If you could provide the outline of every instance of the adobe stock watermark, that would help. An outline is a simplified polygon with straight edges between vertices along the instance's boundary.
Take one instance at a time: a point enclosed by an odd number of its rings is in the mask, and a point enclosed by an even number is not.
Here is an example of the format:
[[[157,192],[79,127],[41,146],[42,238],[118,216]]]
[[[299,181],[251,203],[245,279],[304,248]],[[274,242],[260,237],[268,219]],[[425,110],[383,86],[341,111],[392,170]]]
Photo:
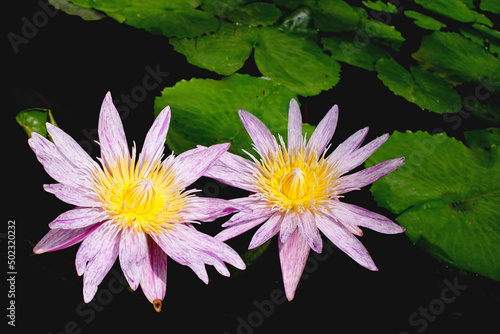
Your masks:
[[[258,328],[264,324],[266,318],[271,317],[274,312],[276,307],[286,302],[286,297],[283,286],[282,288],[276,288],[269,293],[269,298],[261,301],[253,300],[252,305],[256,308],[244,317],[240,316],[236,318],[237,323],[236,332],[238,334],[250,334],[254,333],[254,329]],[[337,248],[330,240],[326,239],[324,241],[322,253],[313,252],[313,254],[308,257],[304,270],[299,282],[299,286],[304,281],[308,279],[312,273],[316,272],[320,263],[326,261]],[[226,332],[223,334],[231,334]]]
[[[455,301],[461,295],[463,291],[467,289],[467,285],[463,285],[458,282],[458,277],[455,277],[451,283],[447,278],[443,282],[445,286],[441,291],[439,297],[432,300],[424,307],[420,306],[417,311],[416,311],[409,315],[408,322],[411,327],[412,325],[412,332],[406,331],[402,331],[398,334],[422,333],[427,329],[429,324],[435,321],[437,317],[445,312],[447,306]]]
[[[37,11],[29,18],[24,15],[20,20],[22,24],[20,29],[20,33],[10,32],[6,35],[11,45],[15,54],[18,54],[20,50],[20,46],[24,44],[24,45],[29,43],[29,41],[36,37],[39,32],[39,30],[47,25],[50,19],[57,15],[59,11],[43,0],[39,0],[37,4],[41,9]]]
[[[95,296],[92,301],[88,303],[82,302],[77,306],[75,310],[78,320],[71,320],[67,322],[62,329],[55,332],[50,332],[47,334],[79,334],[83,332],[81,327],[82,323],[89,325],[96,317],[96,314],[103,311],[107,305],[109,305],[112,301],[114,296],[124,291],[127,285],[125,277],[120,272],[113,268],[109,273],[112,277],[108,281],[106,286],[100,286]]]
[[[160,64],[156,64],[154,68],[148,65],[145,68],[146,75],[143,78],[140,84],[133,87],[128,94],[122,93],[118,98],[114,98],[113,102],[119,113],[122,121],[123,121],[129,116],[131,109],[137,108],[141,102],[145,101],[151,91],[157,89],[162,82],[169,76],[170,72],[163,72],[160,68]],[[82,146],[86,152],[90,154],[95,147],[94,143],[98,138],[98,129],[95,128],[89,131],[85,129],[81,133],[88,139],[79,141],[80,146]]]
[[[482,77],[477,80],[480,82],[474,89],[474,93],[463,98],[461,102],[454,105],[452,109],[447,113],[443,113],[443,121],[451,126],[451,130],[458,130],[462,125],[464,120],[470,117],[472,112],[476,111],[480,107],[480,103],[486,101],[493,93],[497,91],[497,87],[500,87],[500,82],[494,81],[491,74],[487,77]],[[405,165],[400,172],[406,175],[410,175],[417,171],[421,166],[425,164],[435,151],[437,146],[446,140],[446,136],[442,135],[441,137],[437,136],[416,143],[418,148],[406,155]],[[435,128],[430,134],[432,135],[445,132],[440,128]]]

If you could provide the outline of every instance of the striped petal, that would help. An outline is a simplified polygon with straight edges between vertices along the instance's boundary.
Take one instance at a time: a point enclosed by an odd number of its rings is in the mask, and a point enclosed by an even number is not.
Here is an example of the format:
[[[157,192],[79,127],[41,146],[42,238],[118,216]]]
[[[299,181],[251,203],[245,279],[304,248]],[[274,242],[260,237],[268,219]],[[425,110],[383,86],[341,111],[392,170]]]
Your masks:
[[[280,231],[280,226],[284,216],[281,212],[277,212],[262,225],[256,232],[253,236],[250,243],[248,249],[252,249],[261,245],[271,238]]]
[[[310,249],[307,243],[297,230],[290,236],[290,237],[285,244],[278,240],[279,254],[286,296],[289,301],[293,300],[297,286],[302,275]]]
[[[183,217],[184,221],[196,221],[211,222],[216,219],[238,211],[243,211],[247,212],[252,211],[243,206],[233,201],[217,198],[195,197],[189,201],[189,208],[182,210],[179,214]]]
[[[97,226],[88,226],[83,228],[71,229],[53,229],[48,232],[36,245],[32,251],[36,254],[41,254],[46,252],[50,252],[60,250],[71,246],[83,240],[97,228]]]
[[[298,215],[300,220],[298,224],[298,228],[301,235],[310,247],[317,253],[321,253],[322,249],[322,241],[321,236],[315,223],[315,215],[311,211],[307,210],[302,213]]]
[[[136,291],[143,273],[143,266],[148,252],[146,234],[141,231],[135,231],[132,229],[122,231],[119,248],[119,257],[120,265],[129,284],[132,290]]]
[[[164,299],[166,291],[167,269],[167,254],[148,236],[148,249],[144,263],[142,276],[140,284],[143,291],[148,300],[152,303],[157,311],[161,310],[161,301]]]
[[[164,150],[165,141],[169,127],[171,115],[170,107],[166,106],[156,118],[153,124],[147,134],[139,158],[139,168],[141,171],[144,167],[143,173],[146,174],[155,163],[160,160]]]
[[[280,231],[280,240],[282,243],[286,243],[289,237],[296,231],[300,218],[298,217],[298,213],[295,211],[291,211],[287,213],[286,213],[281,224]]]
[[[106,214],[103,210],[99,208],[95,208],[77,207],[77,208],[67,211],[60,215],[53,221],[48,225],[52,229],[74,229],[86,227],[102,221],[106,218]]]
[[[59,199],[69,204],[82,207],[101,207],[102,203],[98,201],[94,200],[93,196],[84,190],[63,184],[44,184],[44,190],[55,195]]]
[[[302,136],[302,118],[299,106],[295,99],[291,99],[289,107],[288,122],[288,135],[287,144],[289,152],[296,152],[300,147],[303,141]]]
[[[236,224],[226,228],[215,236],[216,240],[225,241],[235,237],[257,226],[267,220],[271,215],[267,215],[256,218],[251,219],[242,223]]]
[[[83,290],[84,302],[89,303],[96,294],[98,286],[102,281],[113,265],[118,255],[120,235],[116,233],[114,234],[109,234],[107,238],[103,238],[103,244],[100,251],[89,263],[85,271],[83,282]]]
[[[386,135],[381,136],[360,148],[349,154],[345,156],[341,159],[336,167],[338,171],[342,174],[355,168],[360,165],[378,149],[388,138],[388,134],[384,134]]]
[[[104,166],[108,167],[116,161],[127,159],[129,156],[128,146],[122,122],[119,114],[115,106],[114,106],[110,92],[108,92],[105,97],[101,107],[98,128],[99,143],[101,150],[101,156]]]
[[[315,152],[319,156],[321,155],[332,138],[336,128],[338,117],[338,106],[334,105],[320,122],[314,131],[309,140],[307,144],[307,148],[308,152]]]
[[[327,157],[327,161],[331,164],[339,165],[344,158],[349,155],[355,150],[360,147],[366,136],[370,128],[366,127],[356,132],[343,142]]]
[[[219,158],[229,148],[230,144],[226,143],[227,144],[219,144],[211,146],[207,148],[199,149],[195,149],[184,152],[175,159],[173,167],[176,171],[178,180],[185,187],[191,184],[203,175]]]
[[[42,165],[47,173],[55,180],[63,184],[75,187],[84,187],[88,185],[86,175],[82,174],[82,171],[60,152],[53,142],[51,142],[37,133],[33,132],[31,137],[28,141],[38,160]]]
[[[269,151],[275,151],[277,146],[275,138],[269,130],[262,121],[252,114],[244,110],[239,110],[239,114],[241,119],[244,126],[251,138],[257,150],[261,157],[265,157]]]
[[[377,269],[369,253],[360,241],[344,227],[334,220],[318,215],[317,216],[316,223],[318,227],[325,235],[329,239],[340,249],[361,265],[371,270],[377,270]]]
[[[337,219],[343,223],[345,222],[352,225],[366,227],[378,232],[386,234],[395,234],[404,232],[405,228],[395,223],[386,217],[357,206],[338,201],[331,210],[331,212]]]
[[[365,186],[370,184],[376,181],[382,177],[390,173],[404,164],[404,158],[397,158],[385,161],[371,167],[367,168],[355,173],[340,177],[337,181],[338,183],[336,190],[339,194],[346,193],[353,190],[358,190]]]

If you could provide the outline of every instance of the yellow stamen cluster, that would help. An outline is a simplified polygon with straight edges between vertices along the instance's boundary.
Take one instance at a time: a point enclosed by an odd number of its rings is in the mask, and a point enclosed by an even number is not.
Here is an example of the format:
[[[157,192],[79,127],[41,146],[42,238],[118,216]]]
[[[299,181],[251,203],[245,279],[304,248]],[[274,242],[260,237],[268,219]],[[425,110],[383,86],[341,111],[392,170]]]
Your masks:
[[[300,213],[306,210],[313,210],[317,207],[325,205],[329,199],[335,197],[334,188],[335,181],[339,176],[333,167],[325,161],[324,154],[320,157],[314,152],[307,152],[304,142],[300,148],[295,151],[288,151],[281,138],[281,144],[275,152],[269,152],[263,157],[261,161],[256,161],[258,169],[255,174],[256,184],[260,194],[264,198],[276,208],[283,212],[294,210]]]
[[[131,228],[137,231],[156,234],[163,230],[171,228],[174,223],[178,222],[180,218],[179,213],[185,206],[189,192],[182,192],[176,180],[173,170],[169,167],[167,162],[173,160],[173,155],[161,164],[160,161],[140,167],[140,163],[135,161],[135,151],[132,158],[126,158],[115,162],[112,166],[108,166],[94,173],[94,184],[99,201],[103,204],[103,209],[107,211],[109,219],[112,220],[122,228],[127,229]]]

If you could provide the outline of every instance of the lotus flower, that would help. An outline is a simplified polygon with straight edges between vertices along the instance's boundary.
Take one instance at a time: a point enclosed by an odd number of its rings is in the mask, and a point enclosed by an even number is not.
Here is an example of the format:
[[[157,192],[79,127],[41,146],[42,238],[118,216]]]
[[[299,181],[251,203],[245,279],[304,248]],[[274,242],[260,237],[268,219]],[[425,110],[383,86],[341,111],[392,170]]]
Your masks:
[[[63,249],[82,241],[76,256],[76,267],[78,275],[83,275],[83,296],[85,302],[91,302],[99,285],[118,257],[122,269],[129,285],[134,291],[140,285],[145,295],[159,312],[166,291],[167,263],[168,257],[179,263],[190,267],[203,282],[208,283],[208,276],[204,264],[213,265],[221,275],[230,276],[224,262],[244,270],[245,265],[238,254],[223,242],[196,230],[192,224],[201,221],[211,221],[243,208],[240,204],[221,199],[196,197],[187,187],[200,177],[228,149],[229,143],[187,151],[174,158],[173,154],[162,160],[165,140],[170,122],[170,108],[166,107],[158,116],[146,136],[142,151],[137,158],[135,144],[130,153],[120,117],[108,92],[103,102],[100,114],[98,132],[101,151],[100,164],[96,163],[69,135],[47,122],[47,129],[54,143],[34,132],[29,144],[48,174],[59,183],[44,185],[44,189],[61,200],[77,207],[60,215],[48,225],[51,229],[34,248],[36,254]]]
[[[302,122],[300,110],[296,101],[292,99],[290,103],[288,122],[288,144],[279,135],[279,143],[266,126],[255,115],[243,110],[238,111],[242,122],[253,142],[260,159],[247,152],[252,161],[227,152],[204,174],[234,187],[248,190],[252,195],[234,201],[253,210],[251,214],[244,212],[235,213],[222,227],[227,227],[215,237],[223,242],[260,225],[250,242],[249,249],[259,246],[277,234],[280,260],[287,300],[292,300],[311,248],[319,254],[322,250],[322,239],[320,231],[339,248],[361,265],[371,270],[378,270],[367,250],[357,238],[363,234],[360,226],[387,234],[402,233],[404,229],[386,217],[357,206],[340,201],[341,195],[368,185],[403,165],[404,158],[392,159],[348,175],[344,175],[361,164],[387,140],[388,134],[384,135],[360,147],[368,131],[367,127],[356,132],[327,156],[328,145],[334,133],[338,116],[338,107],[334,106],[320,122],[308,141],[302,134]]]

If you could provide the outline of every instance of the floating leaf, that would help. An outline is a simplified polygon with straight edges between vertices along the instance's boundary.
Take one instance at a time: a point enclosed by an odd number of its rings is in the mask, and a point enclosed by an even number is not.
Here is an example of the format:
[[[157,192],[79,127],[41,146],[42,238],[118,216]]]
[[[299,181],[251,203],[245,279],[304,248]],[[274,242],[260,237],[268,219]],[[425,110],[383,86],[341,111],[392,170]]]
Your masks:
[[[481,0],[480,4],[479,6],[481,10],[491,12],[495,14],[499,14],[500,12],[500,2],[497,0]]]
[[[500,32],[496,30],[491,29],[483,25],[477,24],[473,24],[472,27],[464,27],[459,30],[464,36],[480,46],[485,48],[498,57],[500,53]]]
[[[374,2],[370,1],[362,1],[363,5],[373,10],[378,11],[382,11],[393,14],[396,14],[398,11],[397,7],[393,4],[389,2],[385,3],[379,0],[378,0]]]
[[[415,11],[407,10],[408,11],[404,11],[405,16],[415,19],[414,24],[424,29],[431,30],[439,30],[447,25],[431,17]]]
[[[315,27],[321,31],[332,32],[340,32],[353,30],[357,28],[360,22],[360,18],[356,11],[353,8],[343,1],[339,0],[321,0],[319,1],[309,1],[308,4],[312,11],[312,15]]]
[[[444,32],[436,31],[429,35],[424,36],[420,47],[417,52],[413,53],[411,56],[424,65],[432,69],[437,73],[446,77],[450,80],[459,83],[466,81],[471,82],[477,82],[482,78],[491,76],[493,81],[500,82],[500,60],[475,43],[456,33],[452,32]]]
[[[390,158],[406,156],[405,165],[387,176],[374,183],[370,190],[378,204],[399,215],[396,220],[407,229],[406,233],[412,241],[440,260],[445,261],[457,267],[484,275],[496,280],[500,280],[500,193],[500,163],[498,159],[489,159],[489,164],[478,163],[476,159],[480,134],[476,132],[473,147],[469,149],[459,141],[442,134],[431,135],[423,132],[407,133],[395,132],[380,149],[375,152],[367,161],[366,165],[370,166]],[[487,138],[483,141],[490,142],[490,153],[498,157],[500,146],[491,144],[491,140]],[[486,154],[483,148],[481,154]]]
[[[273,4],[261,2],[257,2],[246,4],[240,0],[230,0],[226,1],[216,0],[205,1],[202,7],[205,10],[214,14],[222,19],[243,25],[252,26],[264,26],[271,25],[277,21],[281,16],[281,11]]]
[[[169,42],[173,45],[175,50],[185,55],[188,62],[192,64],[215,72],[224,75],[230,75],[240,69],[251,54],[253,47],[255,38],[254,30],[243,26],[238,26],[227,23],[221,23],[221,26],[217,33],[211,34],[194,39],[170,39]]]
[[[46,127],[46,123],[49,122],[54,125],[58,126],[57,125],[51,113],[50,109],[45,109],[36,108],[32,109],[27,109],[23,110],[16,115],[16,120],[20,126],[24,129],[28,136],[31,137],[33,131],[47,138],[48,135]]]
[[[375,70],[375,63],[382,58],[390,58],[389,53],[379,46],[373,43],[367,43],[363,40],[358,40],[353,34],[352,38],[326,37],[321,40],[324,49],[330,51],[332,58],[339,61],[368,70],[373,71]]]
[[[92,8],[103,12],[120,22],[142,29],[154,34],[160,34],[170,37],[174,36],[179,37],[196,37],[211,32],[216,31],[218,27],[218,21],[211,13],[202,11],[195,8],[200,5],[200,1],[166,0],[149,0],[145,1],[133,0],[102,0],[98,1],[88,0],[70,0],[71,3],[86,8]]]
[[[424,7],[424,8],[442,16],[447,17],[460,22],[468,23],[472,22],[481,23],[491,27],[492,23],[486,16],[475,11],[469,8],[460,0],[415,0],[416,3]]]
[[[296,98],[295,94],[284,86],[263,78],[257,78],[247,75],[235,74],[222,80],[200,79],[182,80],[173,87],[165,88],[160,97],[155,98],[155,114],[157,115],[165,106],[170,105],[172,110],[172,119],[167,139],[167,145],[177,154],[200,145],[208,146],[218,143],[231,142],[230,152],[247,157],[241,150],[252,151],[251,139],[244,129],[238,114],[238,109],[244,109],[254,114],[266,124],[273,134],[281,133],[285,138],[287,131],[287,121],[290,98]],[[312,133],[313,126],[305,125],[304,132]]]
[[[324,53],[318,45],[304,37],[294,35],[281,32],[271,28],[263,28],[259,36],[254,55],[257,66],[262,74],[281,84],[285,85],[298,94],[305,96],[310,96],[319,94],[322,90],[326,90],[331,88],[338,83],[340,76],[340,64]]]
[[[397,95],[401,96],[422,108],[430,110],[439,113],[449,113],[458,111],[456,105],[462,106],[461,98],[458,93],[454,90],[453,86],[444,79],[429,71],[422,66],[411,66],[411,72],[408,71],[391,58],[383,58],[378,61],[375,67],[378,73],[378,78],[392,91]]]

